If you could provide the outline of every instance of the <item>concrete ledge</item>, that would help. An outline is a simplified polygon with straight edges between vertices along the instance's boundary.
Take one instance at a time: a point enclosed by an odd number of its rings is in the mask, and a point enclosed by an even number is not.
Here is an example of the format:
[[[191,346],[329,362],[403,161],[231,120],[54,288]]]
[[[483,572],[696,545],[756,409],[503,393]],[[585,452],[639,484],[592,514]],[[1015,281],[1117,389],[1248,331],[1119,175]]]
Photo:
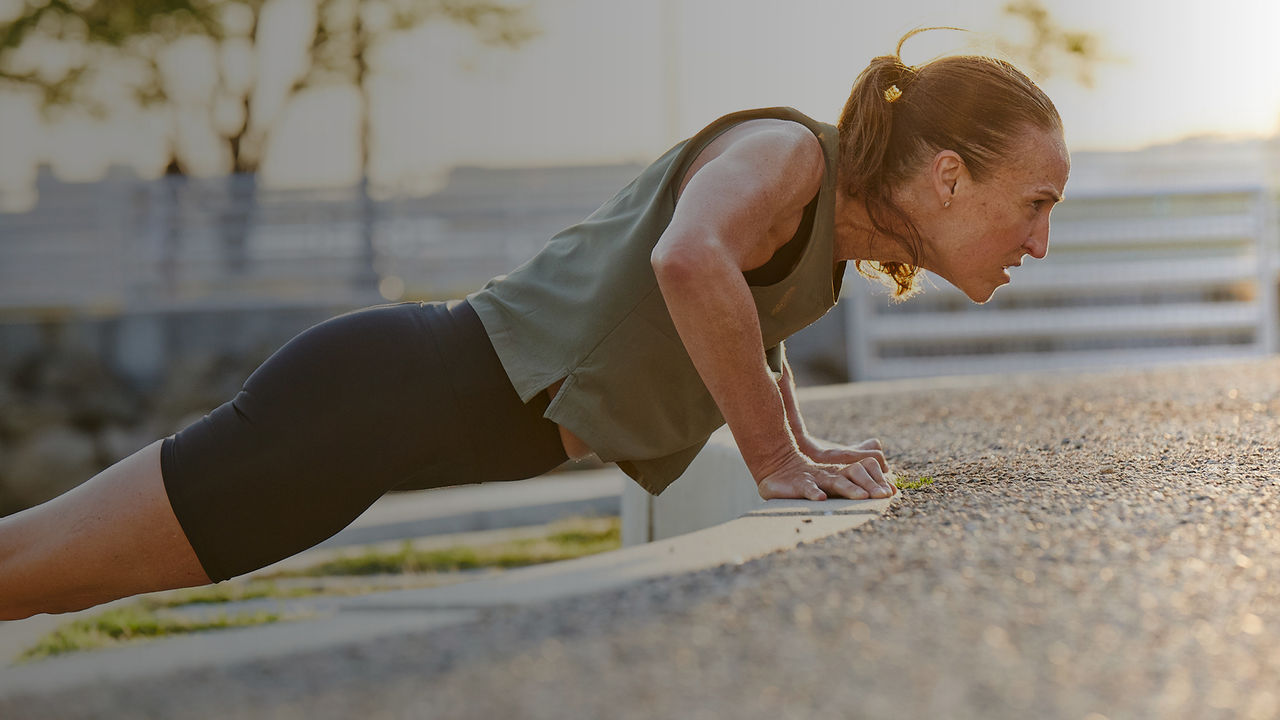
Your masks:
[[[626,547],[677,536],[721,524],[745,515],[757,515],[763,508],[770,507],[769,513],[791,501],[766,501],[760,498],[756,486],[727,426],[716,431],[685,473],[659,496],[653,496],[633,482],[628,482],[622,491],[622,540]],[[839,397],[848,392],[848,386],[838,386],[838,390],[825,397]],[[805,509],[823,505],[811,501],[799,501]]]
[[[726,522],[764,506],[749,472],[726,425],[715,432],[687,470],[659,496],[653,496],[633,482],[627,482],[622,494],[622,540],[625,547],[646,543],[696,531]]]

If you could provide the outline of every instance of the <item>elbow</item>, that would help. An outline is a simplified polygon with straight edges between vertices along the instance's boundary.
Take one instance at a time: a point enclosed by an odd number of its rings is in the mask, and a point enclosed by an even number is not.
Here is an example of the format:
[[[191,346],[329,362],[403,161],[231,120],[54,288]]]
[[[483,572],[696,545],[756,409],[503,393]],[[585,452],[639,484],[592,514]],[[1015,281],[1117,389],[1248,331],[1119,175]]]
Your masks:
[[[655,247],[650,256],[650,263],[660,285],[668,286],[704,280],[726,263],[725,258],[711,244],[703,242],[666,242],[660,241]]]

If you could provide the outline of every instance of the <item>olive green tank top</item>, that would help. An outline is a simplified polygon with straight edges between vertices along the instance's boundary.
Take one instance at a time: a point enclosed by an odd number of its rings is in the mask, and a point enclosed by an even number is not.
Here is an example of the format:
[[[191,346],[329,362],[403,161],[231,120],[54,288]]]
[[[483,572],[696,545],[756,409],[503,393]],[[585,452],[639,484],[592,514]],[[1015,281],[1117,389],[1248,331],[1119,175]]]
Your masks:
[[[750,119],[777,118],[801,123],[819,138],[826,160],[826,170],[803,243],[791,269],[775,282],[750,286],[760,320],[764,352],[775,372],[780,369],[781,341],[823,316],[838,299],[844,264],[835,265],[833,241],[834,199],[838,138],[836,128],[787,107],[740,111],[720,118],[689,139],[674,146],[589,217],[555,235],[535,257],[507,275],[495,278],[467,298],[480,318],[515,389],[525,403],[559,380],[565,381],[543,415],[580,437],[602,461],[615,463],[649,492],[659,494],[684,471],[712,432],[725,421],[688,356],[669,315],[650,263],[651,251],[673,216],[679,182],[700,151],[727,129]]]

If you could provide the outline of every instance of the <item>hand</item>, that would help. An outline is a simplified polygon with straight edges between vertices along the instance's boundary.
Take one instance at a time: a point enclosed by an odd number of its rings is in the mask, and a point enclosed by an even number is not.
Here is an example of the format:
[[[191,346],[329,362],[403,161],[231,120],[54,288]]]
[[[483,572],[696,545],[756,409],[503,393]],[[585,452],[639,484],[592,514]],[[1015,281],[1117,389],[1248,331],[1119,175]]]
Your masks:
[[[889,468],[885,459],[882,445],[878,439],[869,439],[848,447],[841,446],[807,435],[797,439],[801,452],[815,462],[821,464],[849,465],[873,457],[883,472],[888,473]]]
[[[854,499],[882,498],[892,496],[897,489],[885,478],[881,465],[883,457],[869,456],[847,465],[818,463],[797,452],[779,468],[766,474],[757,484],[759,494],[763,499],[792,498],[820,501],[832,496]]]

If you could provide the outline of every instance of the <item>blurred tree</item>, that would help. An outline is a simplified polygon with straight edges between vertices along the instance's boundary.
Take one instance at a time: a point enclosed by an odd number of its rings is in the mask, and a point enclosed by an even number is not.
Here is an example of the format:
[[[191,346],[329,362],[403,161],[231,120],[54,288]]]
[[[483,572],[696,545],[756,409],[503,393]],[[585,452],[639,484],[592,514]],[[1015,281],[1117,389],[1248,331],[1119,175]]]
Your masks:
[[[1110,59],[1102,52],[1100,39],[1095,35],[1086,31],[1065,29],[1058,24],[1049,11],[1039,0],[1014,0],[1003,7],[1004,14],[1026,23],[1030,34],[1026,43],[998,42],[1000,49],[1028,68],[1034,74],[1046,78],[1062,70],[1064,63],[1074,74],[1076,79],[1086,86],[1092,86],[1094,69],[1099,62]]]
[[[529,10],[498,0],[302,0],[315,24],[308,55],[280,97],[262,91],[262,20],[281,0],[28,0],[16,18],[0,24],[0,85],[38,91],[46,117],[79,110],[101,118],[120,108],[125,97],[146,108],[167,107],[178,124],[180,113],[194,105],[210,114],[211,125],[227,147],[231,173],[256,172],[277,110],[299,92],[312,87],[346,83],[358,89],[366,109],[361,149],[368,158],[368,89],[377,47],[395,34],[438,20],[466,26],[485,44],[515,48],[537,34]],[[205,97],[194,96],[175,66],[175,49],[198,42],[214,61],[214,81]],[[173,143],[171,172],[184,173],[187,164],[182,147]]]
[[[378,47],[396,35],[430,22],[446,21],[468,28],[486,45],[515,48],[538,34],[528,10],[500,0],[296,0],[292,5],[305,8],[314,25],[306,55],[279,89],[270,87],[263,69],[264,19],[290,0],[28,0],[16,17],[0,26],[0,85],[38,91],[46,117],[79,110],[100,118],[129,107],[164,108],[171,122],[166,175],[186,175],[190,164],[181,138],[192,135],[191,118],[201,115],[224,145],[229,162],[229,208],[220,225],[228,270],[243,270],[246,235],[256,209],[256,174],[278,113],[295,95],[309,88],[344,84],[355,88],[360,98],[359,154],[361,165],[360,196],[364,214],[362,243],[364,260],[354,282],[365,289],[377,280],[372,266],[374,210],[367,185],[373,146],[370,93]],[[213,68],[195,68],[192,58],[213,59]],[[173,243],[177,233],[172,227],[164,233]]]

